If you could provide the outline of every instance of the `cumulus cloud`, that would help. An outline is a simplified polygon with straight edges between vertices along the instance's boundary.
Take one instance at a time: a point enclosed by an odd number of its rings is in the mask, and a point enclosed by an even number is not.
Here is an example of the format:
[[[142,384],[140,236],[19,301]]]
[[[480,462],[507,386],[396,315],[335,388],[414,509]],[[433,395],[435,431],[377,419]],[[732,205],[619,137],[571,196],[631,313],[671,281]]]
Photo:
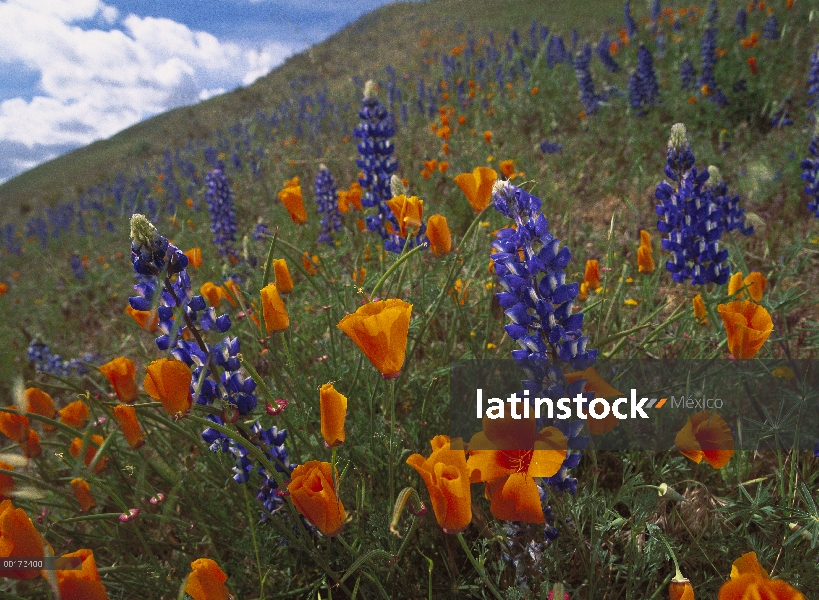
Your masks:
[[[0,22],[15,24],[0,30],[0,61],[16,64],[40,76],[37,90],[29,99],[18,97],[0,101],[0,142],[26,149],[25,156],[12,163],[0,154],[0,177],[28,167],[70,147],[77,147],[111,135],[141,120],[174,107],[195,102],[240,85],[247,85],[283,61],[294,50],[283,44],[271,44],[265,48],[249,49],[168,19],[130,14],[123,17],[115,8],[97,0],[8,0],[0,3]],[[113,27],[109,29],[97,28],[103,22]]]

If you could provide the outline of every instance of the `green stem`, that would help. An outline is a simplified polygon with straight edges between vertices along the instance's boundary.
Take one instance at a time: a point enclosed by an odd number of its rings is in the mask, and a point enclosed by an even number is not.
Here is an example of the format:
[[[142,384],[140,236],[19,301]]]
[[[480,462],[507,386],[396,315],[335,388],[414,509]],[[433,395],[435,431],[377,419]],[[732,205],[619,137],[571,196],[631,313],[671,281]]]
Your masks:
[[[476,559],[472,553],[462,533],[458,533],[457,537],[469,560],[480,576],[486,586],[497,600],[504,600],[500,593],[494,585],[489,579],[483,567]]]
[[[376,296],[388,277],[403,263],[407,260],[414,254],[423,249],[426,248],[426,244],[422,244],[417,246],[410,251],[404,254],[402,254],[396,262],[391,265],[378,281],[375,285],[371,294],[371,298]]]
[[[253,514],[250,505],[246,486],[242,486],[248,517],[248,524],[250,531],[256,558],[257,568],[259,577],[260,593],[259,600],[264,600],[264,585],[265,579],[262,573],[261,563],[258,544],[255,533],[254,520]]]

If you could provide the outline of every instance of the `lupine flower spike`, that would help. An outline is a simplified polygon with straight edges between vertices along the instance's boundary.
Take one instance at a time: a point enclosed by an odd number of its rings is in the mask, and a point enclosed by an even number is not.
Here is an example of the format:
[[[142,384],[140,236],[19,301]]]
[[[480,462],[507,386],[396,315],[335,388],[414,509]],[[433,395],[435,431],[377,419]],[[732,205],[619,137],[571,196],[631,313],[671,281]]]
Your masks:
[[[819,119],[817,119],[815,129],[809,145],[809,152],[812,157],[804,159],[801,164],[802,172],[801,178],[806,183],[804,190],[809,199],[808,206],[808,210],[812,212],[816,218],[819,218]],[[819,90],[819,80],[817,83],[817,90]],[[815,54],[819,56],[819,51]],[[819,58],[816,63],[819,64]]]
[[[314,187],[318,214],[322,215],[321,224],[322,229],[317,242],[332,244],[333,240],[333,234],[337,232],[341,229],[342,223],[338,205],[338,193],[335,182],[328,169],[324,164],[320,164]]]

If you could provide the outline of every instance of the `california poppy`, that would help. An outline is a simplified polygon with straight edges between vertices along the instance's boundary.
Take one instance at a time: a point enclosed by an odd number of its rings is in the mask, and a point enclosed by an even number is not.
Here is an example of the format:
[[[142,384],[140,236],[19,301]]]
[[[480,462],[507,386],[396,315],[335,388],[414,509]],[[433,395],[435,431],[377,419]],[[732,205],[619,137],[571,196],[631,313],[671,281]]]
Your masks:
[[[98,449],[104,444],[104,438],[99,435],[95,434],[90,436],[86,446],[84,460],[86,467],[90,466],[94,459]],[[72,441],[68,452],[75,458],[79,458],[83,443],[83,438],[75,437]],[[108,457],[103,457],[94,465],[93,473],[100,473],[106,466]]]
[[[320,403],[321,433],[324,440],[328,447],[332,447],[340,445],[345,441],[345,422],[348,402],[346,397],[335,389],[333,383],[328,383],[321,386],[320,391]]]
[[[81,512],[87,512],[96,505],[96,501],[90,491],[90,487],[87,481],[81,478],[74,478],[70,483],[73,489],[78,502],[80,504]]]
[[[769,573],[759,564],[755,551],[744,554],[733,563],[729,581],[723,584],[719,591],[718,600],[742,600],[760,598],[768,600],[805,600],[805,596],[784,581],[771,579]]]
[[[243,300],[242,290],[235,279],[229,277],[226,280],[223,287],[223,295],[235,308],[240,302],[238,301]]]
[[[122,402],[132,402],[138,397],[138,389],[136,383],[136,366],[131,360],[123,356],[120,356],[100,366],[99,369],[108,380],[114,389],[118,399]]]
[[[408,230],[416,230],[422,225],[423,207],[423,201],[414,196],[408,197],[402,194],[388,200],[387,204],[399,223],[400,235],[403,239],[407,237]]]
[[[388,299],[362,305],[355,313],[345,316],[337,325],[359,348],[382,375],[386,378],[393,378],[399,375],[404,363],[412,305],[399,299]]]
[[[147,331],[152,332],[156,331],[158,322],[157,310],[145,311],[137,310],[130,306],[130,304],[126,306],[125,312],[138,324],[138,326]]]
[[[566,457],[568,442],[566,436],[555,427],[547,427],[536,433],[535,415],[530,412],[530,418],[513,419],[511,415],[497,419],[483,418],[483,430],[472,437],[469,443],[469,458],[467,462],[471,482],[487,482],[486,494],[490,501],[490,510],[497,519],[533,523],[545,523],[538,487],[534,481],[535,477],[550,477],[557,473]]]
[[[464,449],[452,449],[449,437],[441,435],[433,438],[430,442],[432,452],[428,459],[417,453],[410,456],[406,462],[415,469],[423,479],[429,493],[434,513],[439,524],[446,533],[458,533],[466,529],[472,519],[470,480]]]
[[[461,173],[453,179],[465,195],[475,212],[479,212],[483,210],[488,206],[491,199],[493,187],[498,176],[496,171],[488,167],[476,167],[472,173]]]
[[[687,579],[680,581],[672,581],[669,585],[669,600],[695,600],[693,588]]]
[[[24,441],[20,442],[21,449],[27,458],[34,458],[39,457],[42,453],[39,434],[33,429],[29,429],[27,437]]]
[[[225,290],[220,286],[216,286],[213,282],[207,281],[200,288],[200,293],[208,302],[212,306],[218,308],[220,305],[225,294]]]
[[[13,476],[5,473],[0,473],[0,501],[7,499],[9,497],[9,493],[15,488],[15,480]],[[14,471],[14,466],[3,461],[0,461],[0,469],[11,471]]]
[[[132,406],[124,404],[118,404],[113,411],[115,417],[119,423],[127,443],[134,449],[139,449],[145,442],[144,435],[137,419],[135,408]]]
[[[591,259],[586,261],[584,276],[584,281],[590,289],[597,289],[600,285],[600,278],[599,261],[595,259]]]
[[[63,555],[61,559],[81,559],[81,569],[57,570],[56,574],[61,600],[108,600],[108,596],[99,574],[92,550],[88,549],[80,549],[74,552]]]
[[[770,315],[764,307],[751,301],[744,301],[718,305],[718,310],[726,329],[729,352],[738,359],[750,359],[756,355],[773,330],[773,323]]]
[[[736,272],[730,278],[728,284],[728,295],[732,296],[736,295],[736,300],[745,300],[749,298],[755,302],[761,302],[767,284],[767,280],[760,272],[751,272],[748,276],[743,279],[742,272]]]
[[[675,446],[683,455],[699,464],[703,459],[715,469],[721,469],[729,462],[734,453],[734,439],[731,431],[724,419],[715,412],[707,410],[699,412],[688,418],[686,424],[678,433],[675,438]]]
[[[18,442],[23,442],[27,439],[29,427],[29,419],[24,415],[17,413],[17,406],[11,405],[5,408],[15,412],[0,412],[0,432],[13,441]]]
[[[334,477],[330,463],[313,460],[298,466],[293,470],[288,488],[292,501],[301,514],[317,527],[321,533],[332,538],[340,533],[346,517],[345,509],[335,490]]]
[[[692,300],[693,310],[695,318],[703,325],[707,321],[707,313],[703,298],[701,294],[697,294]]]
[[[260,291],[264,322],[267,333],[283,331],[289,327],[290,321],[286,308],[278,292],[275,284],[269,284]]]
[[[359,211],[363,211],[362,198],[362,189],[360,183],[354,181],[349,187],[347,194],[348,194],[347,199],[350,204]]]
[[[759,70],[756,57],[751,56],[747,60],[752,75],[757,76],[759,75]]]
[[[305,270],[309,275],[313,276],[317,274],[318,270],[316,265],[311,259],[311,258],[306,251],[302,257],[302,264]]]
[[[202,260],[201,248],[195,247],[183,252],[188,259],[190,267],[191,266],[198,269],[201,266]]]
[[[231,596],[225,584],[227,577],[216,562],[208,558],[199,558],[191,563],[191,572],[188,576],[185,586],[185,592],[195,600],[228,600]]]
[[[277,291],[281,294],[290,294],[294,288],[294,284],[285,259],[273,259],[274,280]]]
[[[513,160],[504,160],[499,163],[499,167],[501,172],[504,177],[509,178],[515,173],[514,164]]]
[[[348,196],[348,192],[345,190],[337,190],[337,205],[339,212],[344,213],[348,213],[350,209]]]
[[[612,387],[608,382],[603,379],[593,366],[581,371],[567,373],[563,376],[567,383],[571,384],[578,380],[582,379],[586,380],[583,390],[583,392],[593,392],[596,398],[607,399],[618,398],[624,396],[621,392]],[[589,430],[592,435],[599,435],[613,430],[617,423],[618,419],[612,412],[601,418],[596,418],[587,410],[587,419],[586,424]]]
[[[483,132],[483,136],[486,142],[490,144],[491,144],[493,135],[491,131],[487,130]]]
[[[7,499],[0,502],[0,558],[41,558],[45,556],[42,536],[35,528],[31,520],[23,509],[14,507],[12,501]],[[31,580],[40,576],[41,571],[29,569],[23,570],[12,570],[0,569],[0,576],[20,580]]]
[[[447,222],[446,217],[438,214],[429,217],[427,221],[427,234],[430,244],[430,248],[435,256],[443,256],[449,253],[452,249],[452,237]]]
[[[301,186],[297,184],[298,185],[286,187],[278,193],[278,196],[290,215],[292,221],[296,224],[301,225],[307,223],[307,215],[303,200]]]
[[[80,429],[84,427],[90,417],[90,410],[86,403],[80,400],[78,400],[68,404],[59,411],[59,421],[64,424],[75,428]]]
[[[37,388],[32,387],[25,390],[25,394],[27,401],[27,411],[33,413],[52,419],[55,417],[56,413],[54,402],[50,395],[44,391]],[[53,430],[55,426],[45,425],[46,430]]]
[[[653,273],[655,269],[655,265],[653,257],[653,248],[650,235],[647,231],[641,229],[640,234],[641,241],[638,250],[638,271],[642,274],[649,274]]]
[[[182,361],[166,358],[162,358],[150,363],[146,368],[147,373],[143,382],[144,389],[151,397],[161,402],[165,411],[172,416],[190,410],[193,400],[190,388],[192,377],[191,369]]]

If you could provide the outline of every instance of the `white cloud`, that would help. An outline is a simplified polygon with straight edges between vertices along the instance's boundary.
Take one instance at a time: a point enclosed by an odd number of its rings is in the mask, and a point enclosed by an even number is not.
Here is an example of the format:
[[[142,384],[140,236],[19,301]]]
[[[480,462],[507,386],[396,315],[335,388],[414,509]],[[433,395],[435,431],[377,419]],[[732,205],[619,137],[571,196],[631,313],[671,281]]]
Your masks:
[[[131,14],[122,19],[116,9],[96,0],[9,0],[0,4],[0,22],[15,24],[0,30],[0,61],[23,65],[29,70],[40,74],[39,88],[31,99],[11,98],[0,102],[0,141],[38,150],[44,161],[49,154],[49,147],[76,147],[111,135],[141,120],[174,107],[205,99],[241,84],[247,85],[279,64],[294,50],[278,42],[253,51],[231,42],[221,41],[209,33],[192,30],[185,25],[165,18],[143,17]],[[93,29],[102,21],[119,24],[121,29]],[[27,157],[17,167],[31,166],[35,158]],[[16,166],[6,163],[7,170]]]

